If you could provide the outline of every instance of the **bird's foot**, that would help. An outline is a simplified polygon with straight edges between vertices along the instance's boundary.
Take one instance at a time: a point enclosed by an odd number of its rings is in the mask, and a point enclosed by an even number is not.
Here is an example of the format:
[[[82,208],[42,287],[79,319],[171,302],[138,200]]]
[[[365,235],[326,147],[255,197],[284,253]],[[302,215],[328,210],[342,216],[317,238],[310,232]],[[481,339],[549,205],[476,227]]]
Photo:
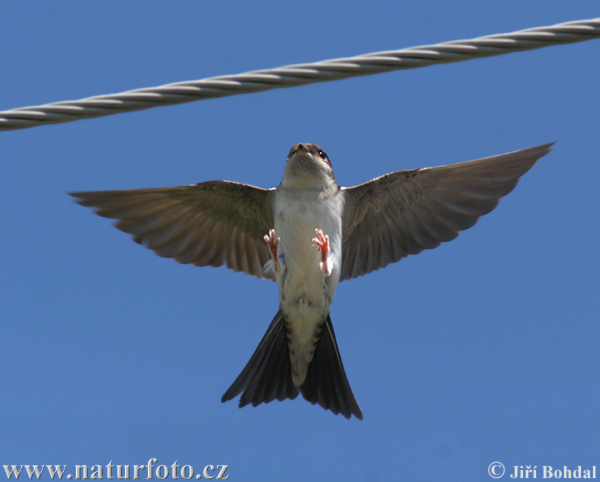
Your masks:
[[[279,259],[278,252],[278,246],[281,238],[275,238],[275,230],[271,229],[268,234],[263,237],[268,247],[271,257],[273,264],[273,271],[277,274],[281,274],[283,270],[283,262]]]
[[[321,252],[321,262],[318,264],[324,276],[330,276],[333,269],[333,261],[330,255],[329,236],[324,234],[320,229],[315,229],[316,237],[312,240]]]

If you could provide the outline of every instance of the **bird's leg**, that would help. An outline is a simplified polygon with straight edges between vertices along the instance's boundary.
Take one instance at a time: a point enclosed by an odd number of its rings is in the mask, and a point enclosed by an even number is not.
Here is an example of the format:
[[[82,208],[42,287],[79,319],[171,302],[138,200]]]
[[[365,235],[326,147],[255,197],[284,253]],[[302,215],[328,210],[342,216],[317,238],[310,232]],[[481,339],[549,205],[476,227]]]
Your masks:
[[[270,253],[273,264],[273,271],[278,275],[282,273],[284,268],[283,263],[283,259],[280,260],[278,254],[278,246],[281,238],[275,238],[275,230],[271,229],[268,234],[263,237],[269,249],[269,253]]]
[[[322,230],[318,229],[315,229],[316,237],[312,240],[319,249],[321,253],[321,262],[318,264],[324,276],[330,276],[333,269],[333,260],[330,254],[329,240],[329,236],[323,234]]]

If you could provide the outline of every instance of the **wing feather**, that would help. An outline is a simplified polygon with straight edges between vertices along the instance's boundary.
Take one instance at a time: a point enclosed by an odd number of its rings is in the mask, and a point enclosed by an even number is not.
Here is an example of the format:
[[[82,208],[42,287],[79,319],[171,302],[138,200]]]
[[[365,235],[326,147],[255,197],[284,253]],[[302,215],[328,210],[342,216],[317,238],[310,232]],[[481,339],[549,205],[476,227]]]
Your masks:
[[[374,271],[411,254],[417,254],[426,249],[431,249],[457,237],[459,232],[473,226],[481,216],[490,212],[497,206],[499,199],[513,190],[521,176],[531,168],[538,160],[549,152],[553,144],[547,144],[510,153],[447,166],[394,172],[350,188],[343,188],[345,207],[343,218],[342,268],[340,280],[349,279]]]
[[[273,226],[273,189],[264,189],[249,185],[227,181],[211,181],[194,185],[166,188],[111,191],[81,192],[71,193],[80,205],[94,208],[97,215],[117,220],[115,226],[122,231],[131,234],[134,240],[163,257],[173,258],[178,262],[200,266],[220,266],[224,264],[233,270],[264,278],[263,265],[270,259],[263,237]]]

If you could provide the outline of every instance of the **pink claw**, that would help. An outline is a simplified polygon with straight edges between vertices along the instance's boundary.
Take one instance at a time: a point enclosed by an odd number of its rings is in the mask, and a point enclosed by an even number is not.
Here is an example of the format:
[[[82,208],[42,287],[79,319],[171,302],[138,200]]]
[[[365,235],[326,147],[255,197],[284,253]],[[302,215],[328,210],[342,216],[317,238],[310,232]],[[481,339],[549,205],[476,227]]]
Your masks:
[[[329,236],[324,234],[320,229],[315,229],[316,237],[312,239],[315,244],[321,252],[321,258],[320,267],[324,275],[328,276],[331,272],[331,268],[328,261],[329,261],[330,248],[329,245]]]
[[[278,254],[278,246],[280,241],[280,237],[275,239],[275,230],[271,229],[268,234],[263,237],[269,249],[273,262],[273,266],[275,273],[281,273],[281,265],[279,261]]]

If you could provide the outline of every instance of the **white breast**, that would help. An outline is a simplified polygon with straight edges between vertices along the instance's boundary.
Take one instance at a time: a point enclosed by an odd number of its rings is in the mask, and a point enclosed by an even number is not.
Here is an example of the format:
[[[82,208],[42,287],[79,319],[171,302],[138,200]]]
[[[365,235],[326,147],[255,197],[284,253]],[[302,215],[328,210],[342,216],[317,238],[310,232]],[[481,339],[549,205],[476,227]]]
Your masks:
[[[340,196],[335,196],[333,191],[303,190],[281,188],[275,203],[275,236],[280,237],[279,254],[283,256],[286,269],[278,279],[280,293],[281,307],[286,318],[301,318],[304,323],[310,325],[324,320],[328,313],[339,279],[341,259],[341,216],[342,205]],[[315,229],[320,229],[329,236],[330,248],[334,263],[334,268],[331,276],[325,277],[318,266],[322,255],[312,240],[315,236]]]

